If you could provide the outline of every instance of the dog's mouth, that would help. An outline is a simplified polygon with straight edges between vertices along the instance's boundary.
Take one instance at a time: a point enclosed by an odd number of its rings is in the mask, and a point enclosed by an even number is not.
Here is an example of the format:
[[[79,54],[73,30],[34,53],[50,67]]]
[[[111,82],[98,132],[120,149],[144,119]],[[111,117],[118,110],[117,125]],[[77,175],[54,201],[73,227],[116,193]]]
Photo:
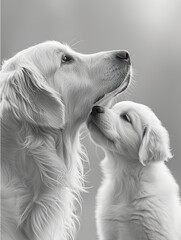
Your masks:
[[[130,70],[127,74],[124,80],[119,87],[113,90],[111,90],[111,91],[100,96],[95,100],[94,104],[104,106],[112,99],[120,94],[125,91],[128,87],[131,81],[131,68]]]

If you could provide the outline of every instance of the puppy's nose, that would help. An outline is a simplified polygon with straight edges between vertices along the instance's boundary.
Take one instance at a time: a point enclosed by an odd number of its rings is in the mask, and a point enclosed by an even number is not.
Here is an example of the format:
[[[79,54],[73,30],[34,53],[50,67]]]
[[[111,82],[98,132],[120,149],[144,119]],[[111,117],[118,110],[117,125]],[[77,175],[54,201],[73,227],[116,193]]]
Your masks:
[[[130,57],[128,52],[126,51],[117,51],[115,55],[118,60],[122,60],[130,63]]]
[[[92,109],[92,114],[95,115],[99,113],[104,113],[104,108],[100,106],[94,106]]]

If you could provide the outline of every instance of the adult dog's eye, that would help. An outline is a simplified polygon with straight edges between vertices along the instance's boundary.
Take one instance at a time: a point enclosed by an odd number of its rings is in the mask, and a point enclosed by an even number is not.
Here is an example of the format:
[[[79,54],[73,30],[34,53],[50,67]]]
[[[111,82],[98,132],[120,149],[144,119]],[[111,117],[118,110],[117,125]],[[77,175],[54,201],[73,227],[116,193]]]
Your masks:
[[[70,63],[73,59],[71,56],[67,55],[63,55],[62,58],[62,63]]]
[[[127,115],[129,114],[122,114],[121,117],[122,119],[130,123],[131,123],[131,118]]]

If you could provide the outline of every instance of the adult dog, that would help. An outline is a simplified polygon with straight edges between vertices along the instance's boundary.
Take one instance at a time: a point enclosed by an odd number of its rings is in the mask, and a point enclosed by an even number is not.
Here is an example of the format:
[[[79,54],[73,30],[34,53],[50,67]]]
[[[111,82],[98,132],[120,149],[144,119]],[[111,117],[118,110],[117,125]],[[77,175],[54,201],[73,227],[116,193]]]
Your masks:
[[[20,52],[3,64],[1,74],[1,103],[2,141],[2,240],[36,239],[47,240],[61,240],[74,238],[76,227],[76,203],[79,199],[80,193],[84,188],[82,158],[84,154],[79,139],[79,131],[80,127],[87,117],[94,103],[99,100],[107,100],[123,90],[129,83],[131,69],[129,55],[126,51],[111,51],[88,55],[77,53],[67,46],[55,41],[50,41],[33,46]]]
[[[179,198],[178,185],[164,162],[171,158],[168,133],[156,116],[148,107],[128,101],[116,104],[112,109],[94,106],[91,114],[88,120],[88,126],[93,140],[104,149],[106,156],[101,165],[104,176],[102,184],[98,192],[97,202],[96,216],[99,240],[181,240],[181,206]]]

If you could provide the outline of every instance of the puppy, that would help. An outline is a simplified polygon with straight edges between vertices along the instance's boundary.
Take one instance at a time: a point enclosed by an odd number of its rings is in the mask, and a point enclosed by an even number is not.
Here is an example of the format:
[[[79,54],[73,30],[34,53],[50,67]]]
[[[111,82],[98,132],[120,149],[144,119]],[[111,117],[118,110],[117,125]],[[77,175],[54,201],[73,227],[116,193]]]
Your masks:
[[[172,157],[169,147],[169,137],[167,132],[153,112],[147,107],[143,105],[131,102],[122,102],[117,104],[111,109],[105,108],[98,106],[94,106],[87,122],[88,128],[93,141],[103,148],[106,157],[101,164],[102,170],[104,175],[102,183],[97,195],[97,203],[96,216],[98,235],[100,240],[181,240],[181,205],[179,199],[179,188],[174,178],[164,162]]]

